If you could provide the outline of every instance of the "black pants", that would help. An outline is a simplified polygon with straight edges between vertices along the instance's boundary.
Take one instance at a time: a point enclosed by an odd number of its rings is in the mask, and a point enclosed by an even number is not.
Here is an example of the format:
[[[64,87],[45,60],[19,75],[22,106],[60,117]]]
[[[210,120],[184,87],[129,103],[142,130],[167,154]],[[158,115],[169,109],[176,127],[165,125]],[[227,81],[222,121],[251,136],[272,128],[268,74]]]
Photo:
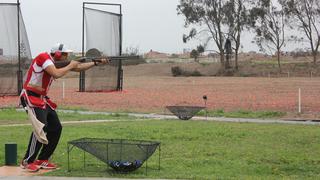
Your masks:
[[[24,158],[24,162],[31,163],[35,161],[40,150],[41,148],[41,151],[38,157],[39,160],[48,160],[51,156],[55,150],[60,138],[62,127],[58,117],[56,111],[52,110],[48,105],[45,109],[37,108],[33,108],[36,116],[38,120],[45,124],[44,129],[44,131],[48,140],[48,144],[43,144],[38,141],[33,133],[31,133],[31,135],[27,151]]]

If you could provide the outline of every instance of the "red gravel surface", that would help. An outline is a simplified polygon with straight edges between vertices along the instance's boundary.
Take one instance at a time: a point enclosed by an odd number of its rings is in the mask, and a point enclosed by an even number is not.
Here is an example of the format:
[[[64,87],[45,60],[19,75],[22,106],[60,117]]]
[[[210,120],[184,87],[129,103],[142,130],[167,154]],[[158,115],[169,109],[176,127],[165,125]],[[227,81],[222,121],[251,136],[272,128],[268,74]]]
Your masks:
[[[128,66],[125,70],[124,87],[124,91],[120,92],[98,93],[82,93],[78,92],[78,78],[66,78],[55,81],[49,95],[53,101],[59,105],[71,107],[80,107],[91,110],[100,111],[125,112],[167,113],[165,106],[170,105],[189,105],[204,106],[203,94],[208,96],[207,107],[212,110],[217,109],[224,109],[225,111],[244,110],[262,111],[266,110],[281,111],[288,112],[290,116],[295,116],[298,110],[298,91],[301,87],[302,110],[304,114],[317,118],[320,117],[318,113],[320,106],[320,78],[254,78],[246,77],[242,78],[224,77],[171,77],[167,65],[151,65]],[[0,97],[1,107],[16,106],[18,101],[18,97]],[[62,98],[62,86],[63,80],[65,83],[65,99]],[[164,70],[160,68],[167,68]]]

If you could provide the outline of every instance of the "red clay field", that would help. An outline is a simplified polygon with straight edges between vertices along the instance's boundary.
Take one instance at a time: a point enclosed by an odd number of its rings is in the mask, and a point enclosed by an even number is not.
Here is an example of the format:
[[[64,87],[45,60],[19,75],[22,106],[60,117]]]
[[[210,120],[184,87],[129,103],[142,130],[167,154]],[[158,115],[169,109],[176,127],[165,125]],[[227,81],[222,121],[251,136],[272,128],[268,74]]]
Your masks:
[[[207,106],[209,110],[223,109],[226,111],[245,110],[260,111],[279,111],[288,112],[287,116],[292,117],[297,116],[298,108],[298,92],[301,87],[301,97],[302,117],[315,118],[320,118],[320,114],[318,112],[320,108],[320,78],[267,78],[235,77],[172,77],[168,69],[161,69],[166,65],[144,64],[143,65],[131,66],[125,67],[124,86],[122,92],[82,93],[78,92],[78,78],[68,78],[60,79],[55,81],[48,95],[59,105],[65,107],[79,107],[91,110],[99,111],[122,112],[168,113],[164,106],[171,105],[191,105],[204,106],[203,95],[207,95],[208,99]],[[13,106],[17,106],[18,101],[18,97],[0,97],[1,107]],[[65,83],[65,98],[62,97],[62,86],[63,80]]]

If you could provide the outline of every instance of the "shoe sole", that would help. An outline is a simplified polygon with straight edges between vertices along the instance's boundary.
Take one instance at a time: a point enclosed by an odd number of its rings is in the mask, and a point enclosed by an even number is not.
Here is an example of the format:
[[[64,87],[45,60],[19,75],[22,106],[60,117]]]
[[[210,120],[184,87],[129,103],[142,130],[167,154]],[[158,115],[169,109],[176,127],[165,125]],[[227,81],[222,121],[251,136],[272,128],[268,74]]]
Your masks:
[[[20,164],[20,168],[29,172],[36,172],[40,170],[40,168],[39,168],[36,170],[31,170],[26,168],[25,166],[21,165]]]
[[[32,172],[38,172],[39,170],[40,169],[34,170],[32,170],[26,169],[26,171],[34,173]]]
[[[34,170],[31,170],[24,167],[20,167],[23,169],[28,172],[37,172],[41,169]]]
[[[20,168],[29,172],[36,172],[40,170],[40,168],[39,168],[36,170],[31,170],[26,168],[25,166],[21,165],[20,164]]]
[[[56,169],[56,167],[53,167],[49,168],[51,167],[38,166],[39,169]]]

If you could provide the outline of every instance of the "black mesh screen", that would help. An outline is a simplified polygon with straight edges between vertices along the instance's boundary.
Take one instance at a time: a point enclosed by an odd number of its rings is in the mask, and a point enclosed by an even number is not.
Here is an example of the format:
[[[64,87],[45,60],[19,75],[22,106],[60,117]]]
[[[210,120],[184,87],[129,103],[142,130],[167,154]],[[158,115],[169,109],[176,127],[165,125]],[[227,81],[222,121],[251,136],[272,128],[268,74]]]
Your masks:
[[[196,106],[166,106],[167,109],[180,119],[183,120],[188,120],[190,119],[196,114],[200,111],[206,107]]]
[[[135,170],[142,166],[142,165],[156,150],[160,143],[151,141],[130,140],[120,139],[111,139],[89,138],[84,138],[67,142],[91,154],[102,161],[107,164],[114,169],[118,171],[127,172]]]
[[[18,74],[21,78],[20,83],[22,83],[22,75],[24,75],[32,59],[31,54],[30,48],[27,35],[25,28],[23,18],[19,9],[19,29],[18,26],[18,4],[0,4],[0,85],[0,95],[18,95]],[[20,72],[19,69],[19,46],[20,44]],[[20,42],[19,44],[18,31],[20,35]]]
[[[85,41],[85,51],[94,48],[98,49],[102,55],[109,56],[120,56],[120,48],[121,40],[120,36],[121,15],[119,14],[111,13],[103,10],[85,7],[84,10]],[[118,86],[118,77],[119,63],[116,62],[110,65],[106,65],[98,67],[93,68],[85,72],[85,91],[108,91],[117,90]]]

